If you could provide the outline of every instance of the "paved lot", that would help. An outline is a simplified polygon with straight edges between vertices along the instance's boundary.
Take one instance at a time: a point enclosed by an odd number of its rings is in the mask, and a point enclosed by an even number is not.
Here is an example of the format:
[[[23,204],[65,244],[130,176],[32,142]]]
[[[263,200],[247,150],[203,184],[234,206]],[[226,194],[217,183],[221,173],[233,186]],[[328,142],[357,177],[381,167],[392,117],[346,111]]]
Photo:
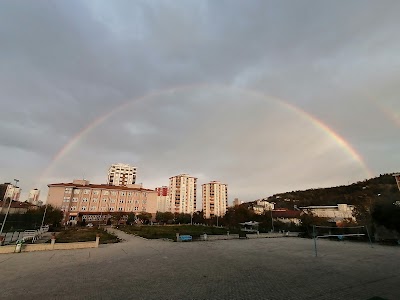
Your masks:
[[[37,252],[0,255],[0,299],[202,299],[368,299],[374,296],[390,299],[400,299],[400,248],[379,246],[372,248],[365,244],[342,242],[319,241],[320,257],[314,257],[312,240],[296,238],[281,238],[178,243],[143,239],[119,233],[126,241],[122,243],[110,245],[102,245],[96,249]]]

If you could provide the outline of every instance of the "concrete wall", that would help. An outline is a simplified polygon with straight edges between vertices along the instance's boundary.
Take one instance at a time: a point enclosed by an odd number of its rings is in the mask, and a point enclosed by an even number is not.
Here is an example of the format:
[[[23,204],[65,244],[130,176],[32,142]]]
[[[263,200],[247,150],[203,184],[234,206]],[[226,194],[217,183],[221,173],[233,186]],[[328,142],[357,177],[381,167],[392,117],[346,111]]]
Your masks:
[[[49,250],[67,250],[78,249],[93,248],[97,248],[99,244],[99,238],[97,236],[96,241],[88,242],[84,242],[62,243],[56,243],[53,239],[51,244],[23,244],[21,252],[44,251]],[[0,246],[0,254],[13,253],[15,252],[16,245],[9,245],[5,246]]]

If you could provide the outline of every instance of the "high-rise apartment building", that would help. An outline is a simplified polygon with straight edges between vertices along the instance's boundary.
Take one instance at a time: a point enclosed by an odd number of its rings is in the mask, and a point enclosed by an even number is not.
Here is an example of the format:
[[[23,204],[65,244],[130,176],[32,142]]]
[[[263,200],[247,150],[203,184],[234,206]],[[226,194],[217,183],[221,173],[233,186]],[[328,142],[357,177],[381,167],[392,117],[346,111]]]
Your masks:
[[[9,198],[16,201],[19,201],[20,196],[21,192],[21,188],[14,185],[10,183],[3,183],[5,184],[0,184],[0,200],[5,200]]]
[[[33,190],[30,190],[28,198],[28,202],[35,205],[38,205],[39,200],[40,190],[36,189],[31,189]]]
[[[136,167],[131,166],[127,164],[117,163],[119,164],[115,164],[111,165],[108,171],[108,180],[107,184],[117,186],[126,186],[131,184],[135,184],[136,180]]]
[[[158,187],[154,190],[157,191],[157,211],[162,212],[172,212],[172,207],[167,186],[161,186],[163,187]]]
[[[197,178],[190,176],[186,174],[181,174],[176,176],[170,177],[169,194],[173,213],[187,213],[192,214],[196,209],[196,194]]]
[[[129,213],[134,213],[147,212],[155,215],[157,210],[157,192],[153,190],[143,188],[139,185],[116,186],[101,184],[91,184],[86,180],[75,180],[71,183],[64,183],[48,184],[49,190],[47,199],[47,203],[61,209],[64,213],[64,222],[73,221],[72,222],[85,220],[88,222],[98,222],[103,221],[111,216],[123,213],[124,217],[127,217]]]
[[[216,216],[221,216],[225,215],[228,201],[227,186],[226,184],[223,184],[218,181],[212,181],[202,185],[202,197],[203,213],[205,218],[210,218]]]
[[[235,198],[233,202],[233,206],[238,206],[244,203],[242,202],[244,201],[241,201],[237,198]]]

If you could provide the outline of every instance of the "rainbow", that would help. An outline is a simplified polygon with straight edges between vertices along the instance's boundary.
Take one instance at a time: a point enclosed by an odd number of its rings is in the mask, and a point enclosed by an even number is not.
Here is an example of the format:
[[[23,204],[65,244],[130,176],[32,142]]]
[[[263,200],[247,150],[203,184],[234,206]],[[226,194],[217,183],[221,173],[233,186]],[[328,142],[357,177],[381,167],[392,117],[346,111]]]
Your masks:
[[[175,92],[184,91],[196,88],[212,88],[233,90],[262,99],[275,101],[284,107],[312,123],[316,127],[320,129],[325,134],[331,138],[356,162],[362,167],[366,174],[371,177],[373,173],[370,170],[360,154],[353,148],[351,144],[331,128],[314,116],[292,104],[277,98],[265,95],[258,91],[245,89],[231,86],[210,84],[194,84],[192,85],[188,85],[175,87],[153,92],[126,102],[114,108],[105,114],[97,118],[77,133],[59,150],[39,177],[39,182],[41,182],[50,172],[55,164],[69,153],[73,148],[79,144],[80,140],[98,126],[115,114],[127,108],[131,105],[138,102]]]

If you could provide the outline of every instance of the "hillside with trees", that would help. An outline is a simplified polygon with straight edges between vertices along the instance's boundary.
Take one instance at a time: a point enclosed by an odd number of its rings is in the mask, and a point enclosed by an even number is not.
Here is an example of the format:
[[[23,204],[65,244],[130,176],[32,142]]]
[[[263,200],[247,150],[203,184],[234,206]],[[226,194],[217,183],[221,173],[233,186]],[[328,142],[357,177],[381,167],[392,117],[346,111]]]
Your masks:
[[[302,191],[295,191],[277,194],[266,198],[267,201],[276,203],[275,208],[286,208],[293,209],[295,205],[296,207],[315,205],[336,205],[342,203],[354,205],[361,207],[371,207],[375,204],[393,203],[400,200],[400,194],[393,174],[384,174],[377,177],[348,185],[326,188],[309,189]]]

